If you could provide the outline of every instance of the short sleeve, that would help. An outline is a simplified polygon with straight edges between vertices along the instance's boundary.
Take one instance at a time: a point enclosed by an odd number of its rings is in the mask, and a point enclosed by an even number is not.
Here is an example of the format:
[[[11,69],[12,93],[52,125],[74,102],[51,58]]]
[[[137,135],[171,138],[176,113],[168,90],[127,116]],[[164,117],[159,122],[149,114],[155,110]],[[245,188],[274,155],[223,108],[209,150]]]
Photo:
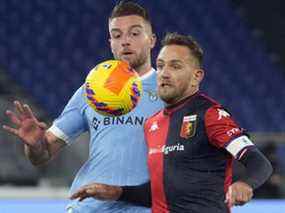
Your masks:
[[[63,140],[68,144],[69,144],[82,133],[86,131],[87,131],[88,127],[87,122],[84,116],[84,110],[87,106],[87,105],[84,99],[85,99],[84,92],[84,85],[77,90],[67,104],[59,117],[54,121],[52,126],[48,131],[52,132],[54,135]]]
[[[223,108],[219,105],[214,105],[207,110],[205,114],[205,126],[207,135],[210,143],[219,148],[224,148],[235,157],[246,147],[254,145],[251,141],[245,134],[244,129],[240,128],[229,113]]]

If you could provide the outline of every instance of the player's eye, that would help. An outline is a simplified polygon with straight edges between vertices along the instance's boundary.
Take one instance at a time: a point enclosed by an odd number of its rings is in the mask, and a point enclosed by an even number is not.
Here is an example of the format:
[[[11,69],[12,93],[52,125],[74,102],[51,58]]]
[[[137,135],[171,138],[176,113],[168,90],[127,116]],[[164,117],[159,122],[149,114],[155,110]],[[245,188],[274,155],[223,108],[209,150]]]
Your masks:
[[[182,69],[182,66],[179,64],[173,64],[170,66],[174,69],[179,70],[177,69]]]
[[[121,34],[119,33],[113,33],[112,36],[113,39],[117,39],[121,37]]]
[[[158,63],[156,66],[157,70],[162,70],[164,65],[162,63]]]
[[[135,37],[140,35],[141,32],[137,30],[131,32],[131,36]]]

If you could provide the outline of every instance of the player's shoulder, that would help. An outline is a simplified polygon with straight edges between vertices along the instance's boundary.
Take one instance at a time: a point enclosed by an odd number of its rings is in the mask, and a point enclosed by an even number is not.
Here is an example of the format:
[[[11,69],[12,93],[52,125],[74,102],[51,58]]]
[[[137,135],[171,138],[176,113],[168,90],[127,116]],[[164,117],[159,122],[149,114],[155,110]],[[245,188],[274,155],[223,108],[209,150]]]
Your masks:
[[[69,106],[76,106],[77,108],[81,108],[85,106],[86,105],[85,96],[86,98],[85,93],[85,88],[84,84],[80,86],[74,93],[70,99],[68,103]]]
[[[200,92],[197,96],[196,100],[201,104],[212,106],[217,105],[215,106],[221,105],[220,103],[213,98],[206,94],[207,93]]]
[[[216,118],[213,120],[221,120],[221,118],[231,118],[231,114],[226,107],[225,107],[220,103],[212,98],[204,94],[201,94],[201,102],[203,102],[205,107],[204,106],[205,113],[205,117],[208,118]]]
[[[224,112],[230,114],[229,112],[223,105],[213,98],[204,93],[199,93],[197,96],[195,102],[196,100],[195,106],[200,110],[205,111],[205,114],[220,113]]]

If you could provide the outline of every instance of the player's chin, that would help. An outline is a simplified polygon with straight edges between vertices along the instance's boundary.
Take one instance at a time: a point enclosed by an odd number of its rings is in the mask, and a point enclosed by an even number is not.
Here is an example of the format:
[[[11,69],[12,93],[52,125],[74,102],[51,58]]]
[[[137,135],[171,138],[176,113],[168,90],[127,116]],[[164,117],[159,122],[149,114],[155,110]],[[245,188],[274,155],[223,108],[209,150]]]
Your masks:
[[[158,88],[158,95],[163,101],[167,103],[172,102],[170,101],[174,98],[173,97],[172,93],[165,88]]]
[[[127,54],[125,55],[121,55],[120,60],[128,62],[130,65],[134,63],[136,55],[135,57],[135,54]]]

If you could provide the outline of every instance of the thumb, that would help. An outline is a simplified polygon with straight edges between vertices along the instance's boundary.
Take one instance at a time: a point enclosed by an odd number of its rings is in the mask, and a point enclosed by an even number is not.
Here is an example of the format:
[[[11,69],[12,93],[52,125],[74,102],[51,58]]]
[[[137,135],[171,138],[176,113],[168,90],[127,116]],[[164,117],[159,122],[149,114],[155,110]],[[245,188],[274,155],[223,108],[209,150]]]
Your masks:
[[[92,189],[86,189],[86,193],[90,194],[94,191]]]
[[[46,123],[42,122],[39,122],[37,123],[40,128],[44,129],[48,128],[47,127]]]
[[[230,186],[226,194],[225,204],[226,203],[228,203],[229,206],[232,207],[232,187]]]
[[[96,194],[96,190],[91,189],[93,188],[89,188],[85,190],[86,194],[90,196],[95,196]]]

